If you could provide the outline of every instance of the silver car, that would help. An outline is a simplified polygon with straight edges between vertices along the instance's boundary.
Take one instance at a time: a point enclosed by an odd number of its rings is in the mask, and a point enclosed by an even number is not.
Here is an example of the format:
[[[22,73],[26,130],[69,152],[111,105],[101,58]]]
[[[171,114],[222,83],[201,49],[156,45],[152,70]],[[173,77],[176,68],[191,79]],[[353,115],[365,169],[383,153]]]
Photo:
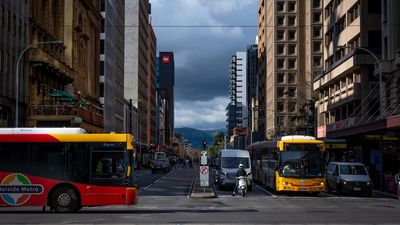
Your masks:
[[[354,162],[329,162],[328,166],[326,178],[327,182],[327,191],[330,192],[334,190],[338,193],[351,193],[364,194],[370,196],[372,195],[372,182],[369,175],[367,170],[364,165],[365,164]]]

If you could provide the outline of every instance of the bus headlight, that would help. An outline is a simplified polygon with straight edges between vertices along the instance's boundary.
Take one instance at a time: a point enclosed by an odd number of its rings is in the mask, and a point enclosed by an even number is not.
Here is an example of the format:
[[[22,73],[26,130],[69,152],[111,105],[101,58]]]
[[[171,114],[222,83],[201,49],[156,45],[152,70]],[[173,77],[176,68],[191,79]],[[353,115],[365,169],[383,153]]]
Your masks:
[[[288,185],[290,183],[283,181],[282,184],[284,185]]]
[[[324,186],[324,182],[322,182],[321,181],[320,186]]]

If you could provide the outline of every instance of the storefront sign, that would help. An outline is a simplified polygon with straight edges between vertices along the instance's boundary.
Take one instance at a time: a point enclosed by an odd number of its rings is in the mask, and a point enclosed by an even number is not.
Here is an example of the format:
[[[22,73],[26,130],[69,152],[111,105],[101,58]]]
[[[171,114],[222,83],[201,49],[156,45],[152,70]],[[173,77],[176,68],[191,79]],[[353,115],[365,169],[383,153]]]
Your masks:
[[[355,126],[355,122],[354,118],[347,118],[347,119],[335,122],[327,125],[327,132],[332,132],[348,128]]]

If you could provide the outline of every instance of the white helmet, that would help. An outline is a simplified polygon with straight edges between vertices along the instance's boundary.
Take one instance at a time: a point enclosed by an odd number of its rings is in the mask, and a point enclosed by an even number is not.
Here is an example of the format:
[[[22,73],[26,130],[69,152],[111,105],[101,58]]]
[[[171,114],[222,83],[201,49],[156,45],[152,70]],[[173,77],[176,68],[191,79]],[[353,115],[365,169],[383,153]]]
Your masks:
[[[243,164],[239,164],[239,168],[244,166],[243,165]]]

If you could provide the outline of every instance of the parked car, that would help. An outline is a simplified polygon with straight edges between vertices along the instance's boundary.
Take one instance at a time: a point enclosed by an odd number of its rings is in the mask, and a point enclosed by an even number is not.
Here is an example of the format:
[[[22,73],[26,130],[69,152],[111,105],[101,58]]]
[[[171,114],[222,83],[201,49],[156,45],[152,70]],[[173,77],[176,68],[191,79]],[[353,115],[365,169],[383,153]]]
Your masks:
[[[369,175],[367,170],[364,164],[355,162],[329,162],[326,176],[327,184],[327,191],[330,192],[334,190],[338,193],[350,193],[365,194],[371,197],[372,193],[372,182]]]
[[[170,170],[170,163],[168,158],[164,158],[166,159],[159,159],[155,161],[154,162],[152,166],[152,173],[154,173],[158,171],[160,171],[166,173]]]

